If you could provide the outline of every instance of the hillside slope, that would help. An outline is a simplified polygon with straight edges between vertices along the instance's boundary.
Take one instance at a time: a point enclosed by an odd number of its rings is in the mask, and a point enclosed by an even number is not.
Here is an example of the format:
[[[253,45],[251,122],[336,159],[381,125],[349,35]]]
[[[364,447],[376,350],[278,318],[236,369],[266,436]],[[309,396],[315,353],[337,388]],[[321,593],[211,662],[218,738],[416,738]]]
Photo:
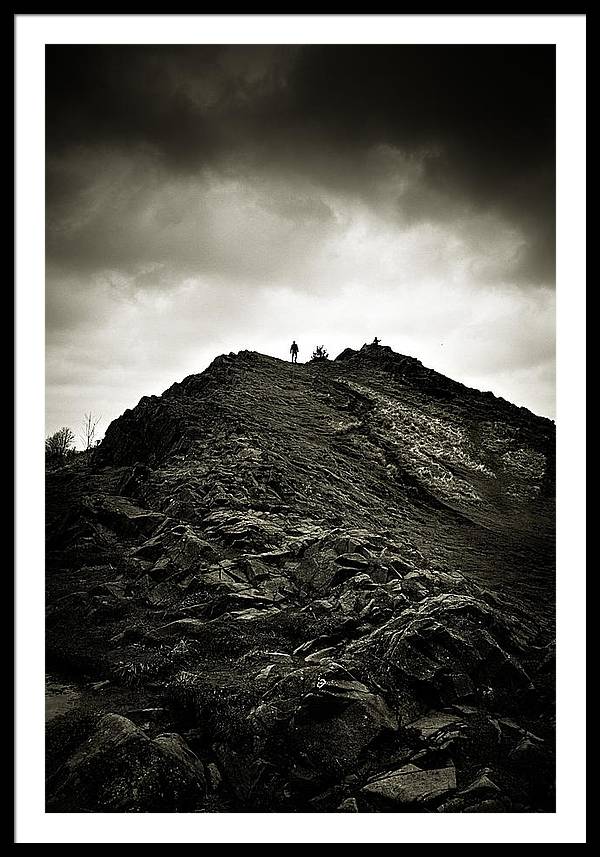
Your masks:
[[[56,723],[48,786],[49,809],[240,811],[551,811],[553,797],[554,423],[492,396],[465,387],[385,347],[366,346],[358,352],[347,349],[336,360],[294,365],[249,351],[217,358],[206,371],[175,384],[160,397],[147,397],[112,423],[95,455],[48,476],[48,658],[51,666],[108,682],[84,694],[85,708]],[[142,770],[145,789],[122,789],[122,778],[136,780]],[[141,716],[123,690],[143,696]]]

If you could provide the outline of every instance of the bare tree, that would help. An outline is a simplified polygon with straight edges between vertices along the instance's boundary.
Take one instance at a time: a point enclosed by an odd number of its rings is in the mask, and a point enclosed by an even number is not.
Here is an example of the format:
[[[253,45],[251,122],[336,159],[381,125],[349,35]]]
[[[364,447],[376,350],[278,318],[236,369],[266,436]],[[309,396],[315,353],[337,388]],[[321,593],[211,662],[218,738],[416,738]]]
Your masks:
[[[96,445],[95,436],[97,427],[101,419],[101,415],[94,415],[92,411],[84,415],[83,428],[80,437],[86,450],[87,450]]]
[[[45,441],[45,451],[47,460],[51,463],[63,463],[68,453],[72,450],[75,439],[74,435],[70,428],[63,427],[52,435],[47,437]]]

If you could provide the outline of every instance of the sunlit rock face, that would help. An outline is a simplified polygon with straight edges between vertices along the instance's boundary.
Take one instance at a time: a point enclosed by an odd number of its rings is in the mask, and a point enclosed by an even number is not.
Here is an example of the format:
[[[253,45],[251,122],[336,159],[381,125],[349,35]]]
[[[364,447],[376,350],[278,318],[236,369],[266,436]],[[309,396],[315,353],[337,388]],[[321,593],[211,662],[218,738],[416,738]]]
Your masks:
[[[365,346],[330,359],[294,365],[253,352],[219,356],[204,373],[190,376],[158,396],[146,398],[111,424],[101,447],[48,477],[48,658],[100,689],[80,692],[80,710],[52,721],[48,807],[61,810],[186,811],[324,811],[519,812],[553,810],[554,423],[491,395],[467,388],[384,346]],[[127,733],[118,767],[111,761],[114,741],[104,738],[107,723]],[[127,787],[120,769],[133,771]]]

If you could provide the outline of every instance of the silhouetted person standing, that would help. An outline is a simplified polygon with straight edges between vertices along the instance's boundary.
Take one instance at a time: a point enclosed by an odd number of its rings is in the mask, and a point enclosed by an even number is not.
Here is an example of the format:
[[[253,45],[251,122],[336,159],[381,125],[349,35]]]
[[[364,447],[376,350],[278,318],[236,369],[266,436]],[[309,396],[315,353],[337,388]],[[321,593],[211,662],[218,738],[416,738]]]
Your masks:
[[[297,356],[299,349],[294,339],[290,348],[291,358],[292,362],[295,363],[297,362]]]

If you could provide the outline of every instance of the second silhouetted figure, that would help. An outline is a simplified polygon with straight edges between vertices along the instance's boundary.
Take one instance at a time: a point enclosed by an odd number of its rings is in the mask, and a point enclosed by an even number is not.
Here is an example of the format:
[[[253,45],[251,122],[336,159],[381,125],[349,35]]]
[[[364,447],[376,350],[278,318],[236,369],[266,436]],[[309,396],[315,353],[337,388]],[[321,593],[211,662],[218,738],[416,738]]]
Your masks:
[[[297,355],[299,350],[298,346],[294,340],[292,343],[291,348],[290,346],[291,359],[293,363],[297,362]]]

